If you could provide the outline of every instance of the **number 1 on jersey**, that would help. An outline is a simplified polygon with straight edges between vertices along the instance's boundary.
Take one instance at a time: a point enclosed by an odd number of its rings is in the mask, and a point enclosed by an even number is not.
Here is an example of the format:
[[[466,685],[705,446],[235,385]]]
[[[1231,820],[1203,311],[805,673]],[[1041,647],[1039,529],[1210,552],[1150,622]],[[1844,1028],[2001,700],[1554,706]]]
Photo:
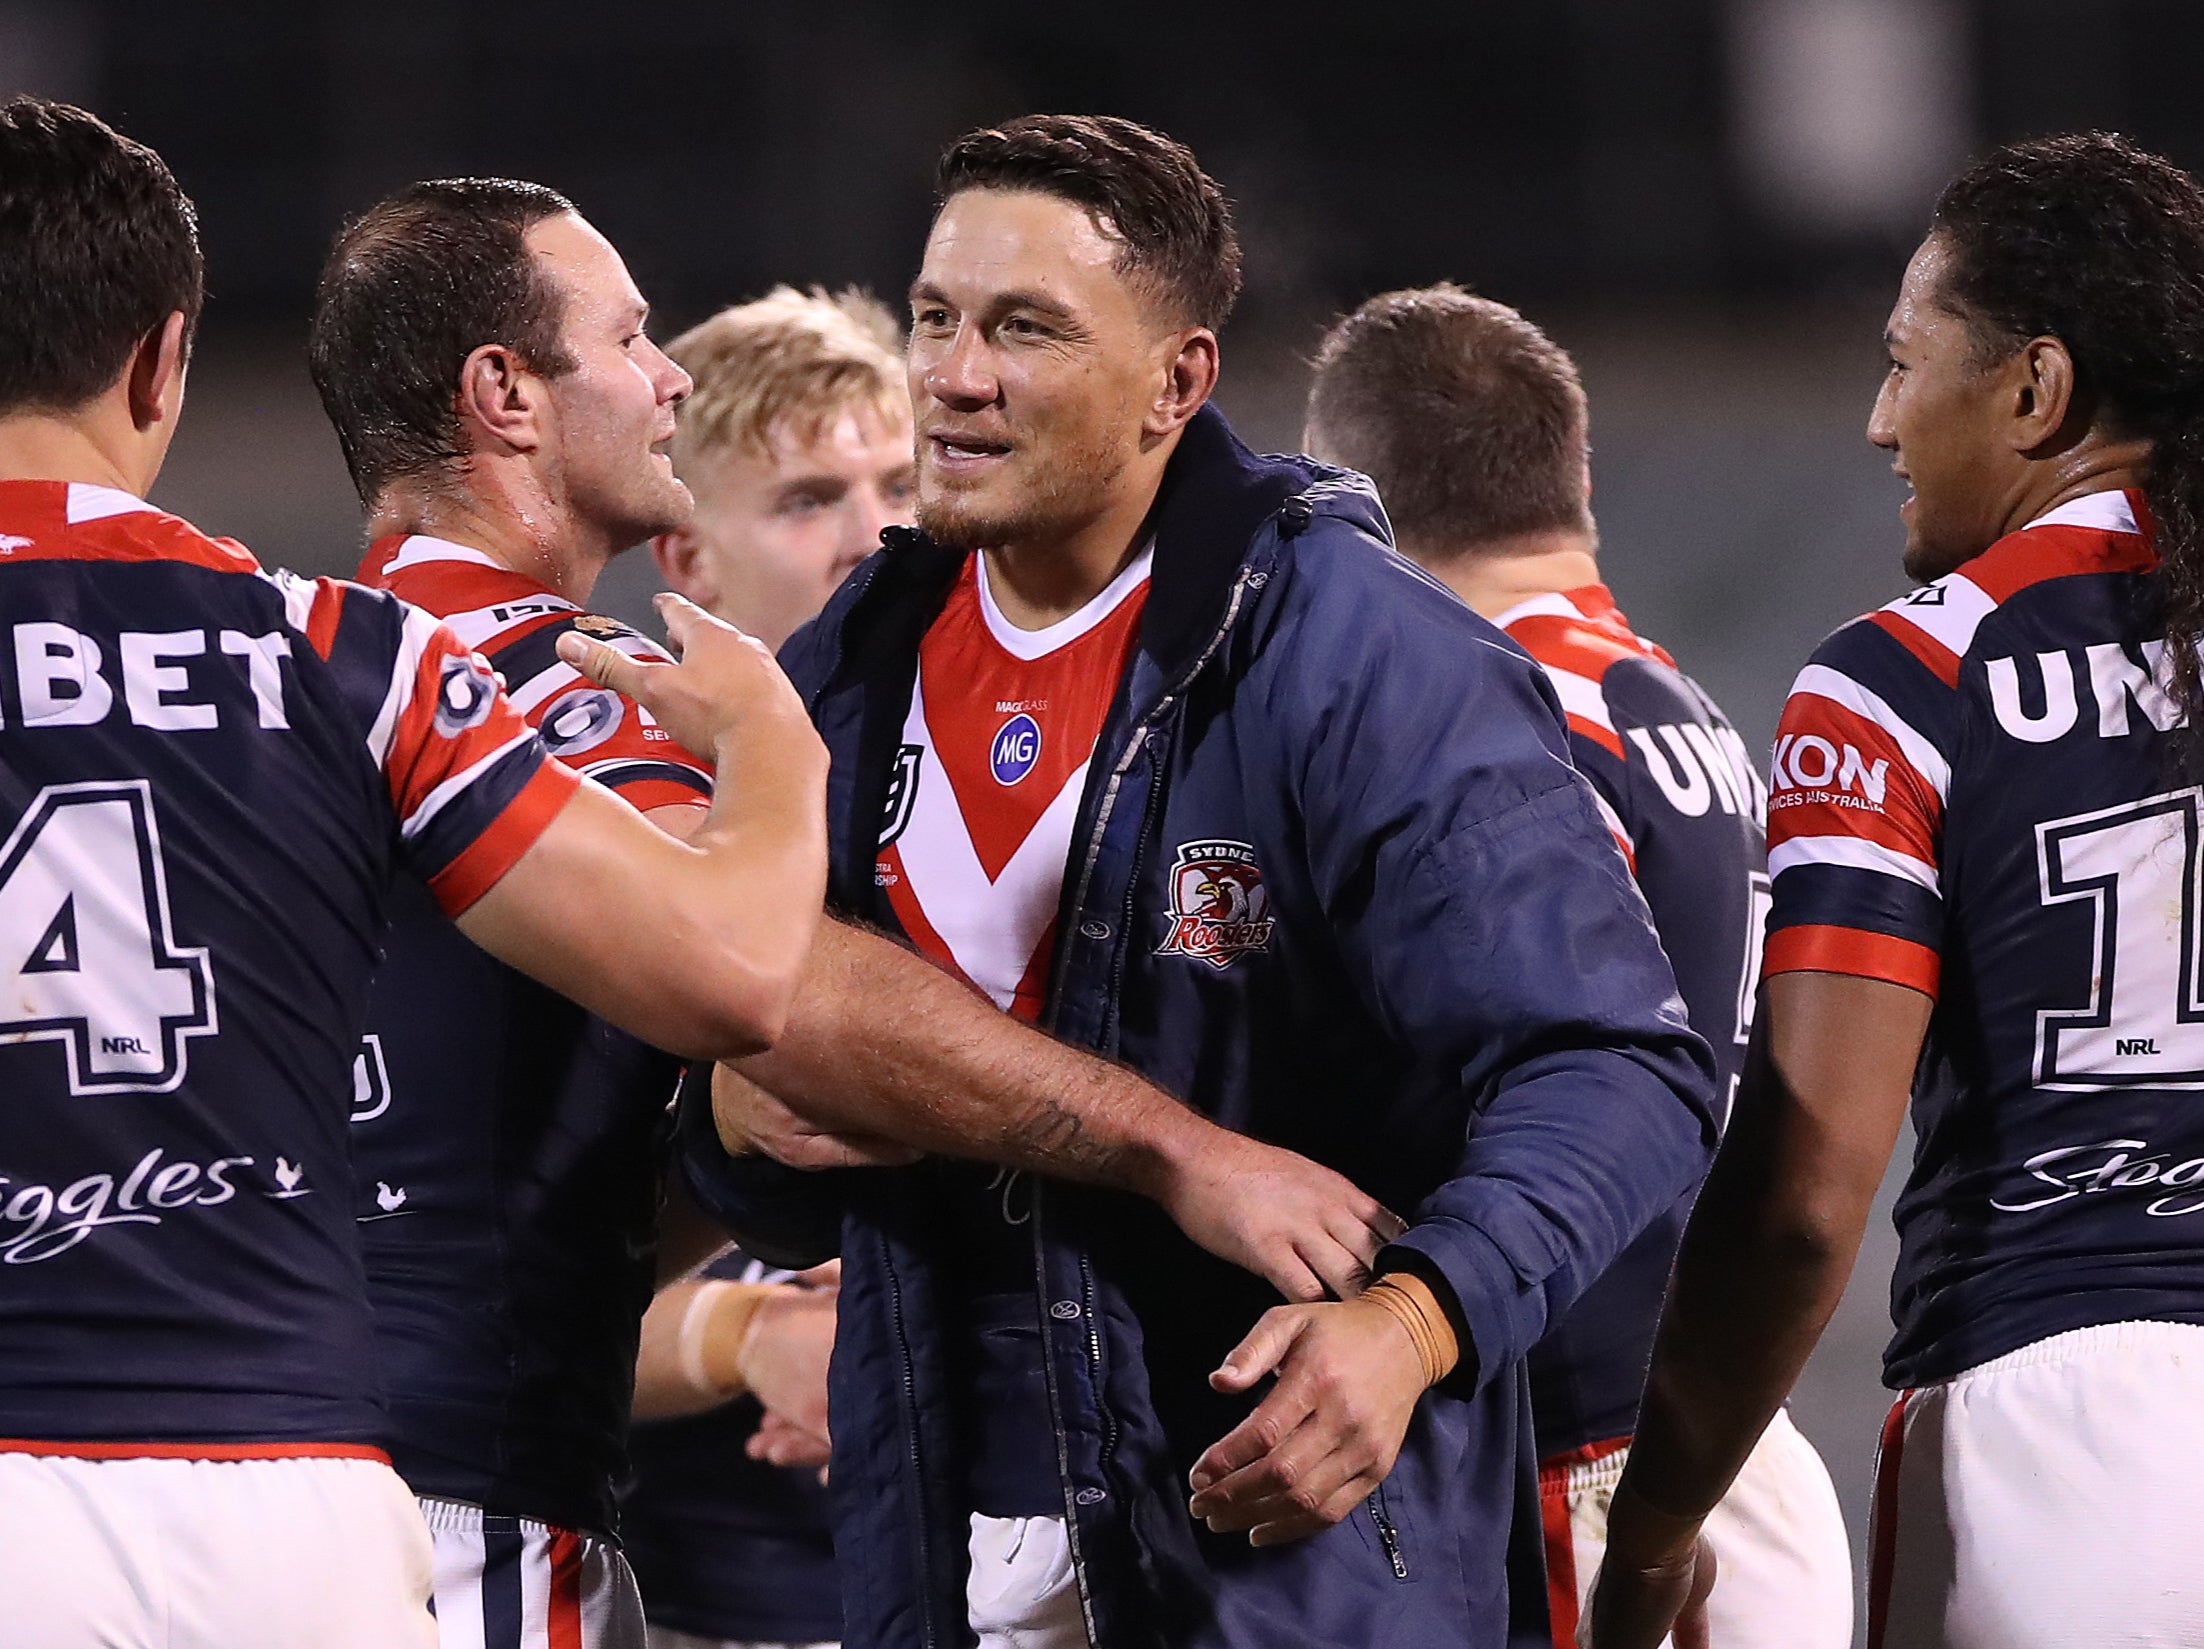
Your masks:
[[[78,1094],[171,1090],[184,1079],[187,1038],[215,1031],[214,991],[206,950],[177,946],[170,925],[166,876],[149,784],[141,780],[55,785],[40,791],[0,850],[0,1044],[57,1039],[66,1043],[71,1089]]]
[[[2078,1009],[2044,1009],[2037,1014],[2036,1072],[2040,1086],[2086,1092],[2113,1086],[2204,1088],[2204,1000],[2200,1000],[2198,915],[2204,818],[2199,789],[2191,788],[2096,812],[2037,825],[2039,893],[2044,906],[2087,901],[2095,913],[2093,978],[2089,1002]]]

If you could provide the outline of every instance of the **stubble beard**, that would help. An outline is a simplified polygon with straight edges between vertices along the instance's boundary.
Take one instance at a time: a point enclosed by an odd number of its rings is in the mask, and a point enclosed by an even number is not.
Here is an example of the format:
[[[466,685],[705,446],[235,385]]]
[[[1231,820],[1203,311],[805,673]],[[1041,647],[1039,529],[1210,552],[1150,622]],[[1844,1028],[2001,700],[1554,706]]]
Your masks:
[[[922,464],[916,514],[917,525],[931,540],[945,547],[969,552],[1015,545],[1043,545],[1068,538],[1102,512],[1125,464],[1116,447],[1098,439],[1055,455],[1035,467],[1038,479],[1021,480],[1010,503],[990,508],[930,486]]]

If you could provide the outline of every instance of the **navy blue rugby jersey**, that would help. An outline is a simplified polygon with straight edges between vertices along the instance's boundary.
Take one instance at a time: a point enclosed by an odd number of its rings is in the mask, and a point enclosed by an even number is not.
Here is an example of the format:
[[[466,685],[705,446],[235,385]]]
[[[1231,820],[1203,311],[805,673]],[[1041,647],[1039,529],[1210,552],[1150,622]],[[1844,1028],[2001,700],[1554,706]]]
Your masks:
[[[1657,647],[1637,637],[1603,585],[1534,598],[1499,616],[1497,623],[1544,668],[1564,706],[1573,759],[1588,779],[1647,900],[1694,1028],[1711,1044],[1724,1094],[1734,1093],[1747,1035],[1769,893],[1765,865],[1766,792],[1741,739],[1711,700]],[[1547,1460],[1633,1432],[1666,1284],[1690,1205],[1688,1197],[1638,1238],[1533,1349],[1529,1361],[1538,1448]]]
[[[415,1490],[566,1528],[611,1529],[613,1485],[621,1474],[640,1319],[650,1297],[666,1111],[679,1072],[675,1062],[472,946],[422,888],[401,884],[357,1068],[354,1144],[359,1219],[399,1470]],[[487,657],[555,757],[642,808],[709,801],[711,775],[631,701],[596,687],[555,656],[556,637],[575,628],[651,658],[665,655],[634,631],[581,609],[472,549],[429,537],[385,539],[372,547],[359,575],[438,615]]]
[[[576,788],[501,693],[488,666],[431,617],[356,585],[264,574],[250,554],[120,492],[63,482],[0,482],[0,1218],[0,1448],[100,1455],[377,1454],[384,1432],[352,1206],[345,1119],[348,1082],[394,874],[410,870],[445,913],[463,912],[534,842]]]
[[[631,1441],[633,1475],[623,1500],[623,1538],[651,1624],[708,1639],[766,1643],[830,1642],[843,1636],[826,1489],[815,1470],[780,1467],[748,1457],[745,1446],[763,1417],[756,1399],[745,1397],[704,1414],[636,1425]],[[736,1281],[775,1282],[789,1277],[733,1250],[705,1268],[704,1276]]]
[[[1916,1155],[1895,1215],[1901,1241],[1885,1379],[1896,1388],[1936,1381],[2055,1333],[2128,1318],[2204,1322],[2204,996],[2199,961],[2204,792],[2179,764],[2151,550],[2133,495],[2102,491],[2056,509],[1949,575],[1834,633],[1802,672],[1787,702],[1772,766],[1771,853],[1775,895],[1766,972],[1824,971],[1892,981],[1936,999],[1913,1097]]]

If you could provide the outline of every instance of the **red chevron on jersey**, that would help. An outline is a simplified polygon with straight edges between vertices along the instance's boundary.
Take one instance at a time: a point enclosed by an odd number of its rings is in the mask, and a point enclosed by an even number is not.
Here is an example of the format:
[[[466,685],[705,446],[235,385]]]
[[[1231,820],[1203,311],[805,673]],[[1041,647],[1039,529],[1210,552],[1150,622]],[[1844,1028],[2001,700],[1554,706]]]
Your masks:
[[[1608,669],[1622,660],[1651,658],[1674,669],[1674,660],[1659,647],[1636,636],[1604,585],[1592,584],[1568,592],[1539,595],[1506,611],[1495,622],[1542,666],[1555,687],[1571,730],[1622,757],[1625,753],[1600,687]]]
[[[2051,578],[2097,573],[2142,572],[2156,565],[2156,555],[2140,524],[2149,517],[2139,492],[2106,491],[2077,498],[2003,539],[1960,569],[1886,605],[1867,619],[1893,636],[1948,686],[1957,687],[1960,662],[1972,645],[1976,629],[1998,605],[2023,589]]]
[[[28,482],[7,484],[7,527],[0,531],[0,564],[49,560],[158,561],[180,562],[226,572],[258,572],[259,564],[250,551],[233,540],[211,537],[123,491],[85,483]]]
[[[638,810],[709,801],[713,769],[680,747],[639,704],[593,684],[555,655],[557,637],[572,628],[641,658],[664,662],[665,651],[624,624],[586,611],[537,581],[498,563],[479,550],[425,534],[381,538],[371,546],[358,572],[359,579],[440,617],[460,639],[484,655],[506,680],[510,701],[540,733],[549,752],[574,770],[613,789]]]
[[[1004,618],[989,592],[983,562],[971,559],[920,647],[918,676],[904,730],[898,803],[882,846],[877,875],[912,942],[1022,1018],[1037,1019],[1045,1000],[1049,954],[1073,827],[1092,754],[1131,650],[1146,597],[1150,558],[1145,551],[1084,609],[1040,631],[1019,631]]]

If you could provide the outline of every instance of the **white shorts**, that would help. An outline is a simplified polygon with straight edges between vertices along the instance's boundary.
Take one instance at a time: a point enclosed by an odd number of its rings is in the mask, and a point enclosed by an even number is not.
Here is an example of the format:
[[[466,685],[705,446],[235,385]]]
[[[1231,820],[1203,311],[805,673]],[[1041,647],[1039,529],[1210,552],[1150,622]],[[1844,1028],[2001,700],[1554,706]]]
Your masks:
[[[1870,1649],[2100,1649],[2204,1644],[2204,1326],[2129,1321],[2058,1334],[1898,1399],[1887,1425],[1877,1473],[1868,1611]]]
[[[1784,1411],[1779,1410],[1703,1530],[1717,1560],[1717,1581],[1708,1603],[1711,1649],[1850,1649],[1854,1614],[1851,1554],[1839,1504],[1823,1461]],[[1546,1531],[1549,1604],[1557,1646],[1575,1649],[1579,1619],[1604,1554],[1609,1504],[1630,1450],[1623,1444],[1598,1447],[1591,1457],[1553,1462],[1541,1469],[1541,1508]]]
[[[410,1491],[381,1459],[289,1456],[263,1459],[103,1458],[0,1452],[0,1636],[13,1649],[433,1649],[436,1629],[429,1615],[430,1548]]]
[[[640,1599],[629,1564],[616,1546],[597,1537],[528,1520],[488,1514],[476,1505],[424,1496],[419,1503],[434,1545],[434,1606],[441,1649],[645,1649],[646,1631]]]
[[[979,1640],[979,1649],[1090,1649],[1066,1526],[1062,1517],[997,1518],[974,1514],[971,1519],[971,1567],[967,1590],[969,1622]]]

